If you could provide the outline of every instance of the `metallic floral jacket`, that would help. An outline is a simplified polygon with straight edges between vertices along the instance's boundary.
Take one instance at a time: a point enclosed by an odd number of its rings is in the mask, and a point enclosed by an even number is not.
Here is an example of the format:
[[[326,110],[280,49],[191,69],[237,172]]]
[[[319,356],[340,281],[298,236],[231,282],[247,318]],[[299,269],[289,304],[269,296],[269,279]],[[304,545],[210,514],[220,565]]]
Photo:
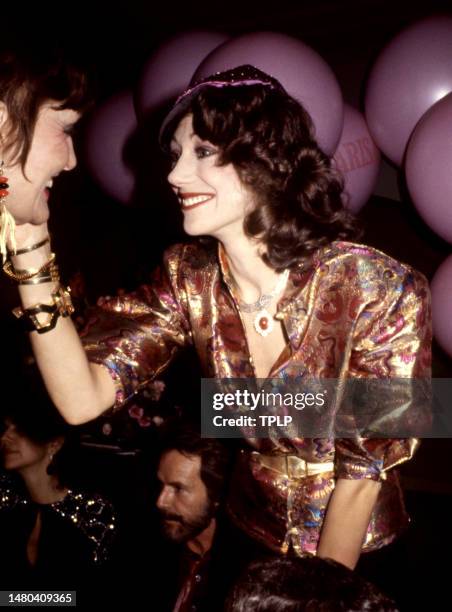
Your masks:
[[[409,267],[370,247],[346,242],[335,242],[316,251],[309,261],[292,269],[284,292],[278,303],[276,318],[282,322],[288,343],[268,375],[273,378],[304,375],[342,380],[348,378],[380,378],[427,379],[430,375],[431,351],[430,306],[428,284],[423,276]],[[89,359],[108,368],[116,384],[116,408],[120,406],[162,372],[179,349],[192,345],[200,358],[204,377],[225,379],[255,376],[226,258],[221,246],[216,250],[196,242],[171,246],[150,282],[131,294],[100,300],[82,335]],[[291,545],[298,554],[315,553],[327,505],[338,478],[382,480],[382,487],[369,524],[362,550],[374,550],[390,542],[408,523],[396,470],[390,470],[413,456],[419,442],[414,438],[365,438],[357,432],[356,436],[344,438],[272,437],[250,441],[249,450],[240,454],[228,509],[233,519],[250,535],[276,551],[286,551]],[[405,388],[401,398],[394,397],[394,409],[384,416],[394,421],[411,416],[412,404]]]

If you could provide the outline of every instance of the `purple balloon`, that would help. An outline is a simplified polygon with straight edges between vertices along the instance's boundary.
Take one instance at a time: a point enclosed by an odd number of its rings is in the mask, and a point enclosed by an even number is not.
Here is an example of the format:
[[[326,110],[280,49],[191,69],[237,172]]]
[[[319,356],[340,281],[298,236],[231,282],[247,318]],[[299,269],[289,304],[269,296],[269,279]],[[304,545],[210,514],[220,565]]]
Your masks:
[[[397,165],[401,165],[409,138],[416,124],[425,112],[441,98],[452,91],[452,17],[433,17],[414,24],[401,32],[390,42],[377,59],[369,76],[365,100],[365,114],[370,131],[379,149]]]
[[[424,115],[414,131],[409,143],[406,156],[406,176],[407,186],[413,202],[423,219],[436,233],[447,241],[452,242],[452,140],[451,136],[452,114],[452,92],[438,102],[430,109]]]
[[[195,70],[199,64],[210,52],[228,39],[226,35],[217,32],[199,31],[192,31],[172,38],[162,44],[146,63],[143,70],[136,90],[135,99],[137,113],[139,117],[158,108],[176,97],[186,89]]]
[[[134,190],[135,180],[133,172],[124,162],[124,148],[129,138],[137,130],[137,122],[133,102],[133,96],[131,91],[125,91],[114,96],[96,109],[88,123],[85,135],[84,154],[87,167],[93,177],[100,186],[109,196],[126,204],[131,202]]]
[[[378,176],[381,156],[371,137],[363,115],[349,105],[344,104],[344,125],[340,141],[334,156],[336,167],[343,173],[347,207],[353,212],[358,212],[367,201],[372,193]]]
[[[243,35],[228,41],[213,51],[199,66],[194,76],[195,80],[217,72],[227,70],[243,64],[251,64],[278,79],[290,95],[299,101],[305,108],[313,120],[316,132],[316,140],[323,151],[329,155],[333,154],[339,141],[343,124],[343,104],[340,88],[331,69],[318,53],[300,41],[287,35],[269,32],[257,32]]]
[[[452,357],[452,319],[451,315],[452,311],[452,254],[442,263],[436,272],[431,284],[432,300],[432,308],[433,330],[435,336],[438,342],[447,353]]]

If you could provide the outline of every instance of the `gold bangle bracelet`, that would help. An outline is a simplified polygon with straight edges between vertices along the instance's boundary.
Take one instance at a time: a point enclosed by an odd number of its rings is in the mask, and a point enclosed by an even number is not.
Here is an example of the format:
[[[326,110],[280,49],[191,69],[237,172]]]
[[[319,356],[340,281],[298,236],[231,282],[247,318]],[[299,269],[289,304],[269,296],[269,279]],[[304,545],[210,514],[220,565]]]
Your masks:
[[[31,279],[21,281],[17,281],[19,285],[34,285],[46,282],[50,282],[52,281],[59,285],[60,281],[59,270],[58,265],[52,262],[48,270],[46,270],[38,275],[37,275]]]
[[[45,333],[55,328],[59,316],[67,317],[73,314],[74,310],[71,299],[69,288],[64,288],[60,286],[54,291],[51,294],[52,303],[39,303],[29,308],[18,307],[13,309],[14,316],[22,321],[27,331],[35,331],[41,334]],[[37,319],[37,315],[45,312],[48,316],[46,322],[41,322]]]
[[[49,260],[38,269],[24,270],[17,271],[13,269],[11,261],[9,259],[3,266],[3,270],[9,277],[18,282],[29,280],[37,276],[44,271],[54,262],[55,258],[55,253],[51,253]]]
[[[10,250],[7,251],[8,255],[13,256],[15,256],[25,254],[34,250],[36,250],[41,247],[50,242],[50,236],[47,236],[45,239],[28,247],[25,247],[16,251]]]
[[[47,275],[37,277],[29,280],[21,281],[17,284],[22,285],[35,285],[43,283],[52,282],[54,282],[54,278],[50,275],[45,274]]]

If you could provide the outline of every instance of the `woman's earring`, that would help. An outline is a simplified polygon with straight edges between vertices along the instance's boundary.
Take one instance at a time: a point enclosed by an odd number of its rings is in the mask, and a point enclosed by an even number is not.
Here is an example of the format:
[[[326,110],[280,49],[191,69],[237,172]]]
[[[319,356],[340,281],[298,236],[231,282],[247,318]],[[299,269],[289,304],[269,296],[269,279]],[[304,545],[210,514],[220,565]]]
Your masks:
[[[49,462],[46,469],[47,474],[51,475],[53,474],[55,470],[54,459],[54,453],[52,452],[50,453],[49,454]]]
[[[9,237],[12,248],[12,252],[16,252],[15,231],[15,221],[13,217],[6,207],[6,199],[9,194],[9,186],[7,177],[3,174],[4,162],[3,159],[0,163],[0,255],[1,253],[3,264],[7,258],[7,242]]]

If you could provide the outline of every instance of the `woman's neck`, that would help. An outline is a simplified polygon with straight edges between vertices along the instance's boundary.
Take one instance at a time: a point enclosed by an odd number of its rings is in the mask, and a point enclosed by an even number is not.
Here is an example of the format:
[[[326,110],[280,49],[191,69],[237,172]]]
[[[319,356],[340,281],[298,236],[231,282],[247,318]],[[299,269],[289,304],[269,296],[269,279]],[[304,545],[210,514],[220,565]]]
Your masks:
[[[241,300],[248,303],[252,303],[259,299],[262,294],[272,292],[281,275],[279,274],[262,260],[259,243],[253,242],[245,236],[241,236],[227,242],[222,242],[229,263],[230,271],[237,286],[239,291]]]
[[[56,476],[47,474],[45,467],[37,466],[30,466],[19,471],[27,489],[31,499],[35,502],[41,504],[50,504],[61,500],[66,496],[68,489],[64,487],[60,487]]]

